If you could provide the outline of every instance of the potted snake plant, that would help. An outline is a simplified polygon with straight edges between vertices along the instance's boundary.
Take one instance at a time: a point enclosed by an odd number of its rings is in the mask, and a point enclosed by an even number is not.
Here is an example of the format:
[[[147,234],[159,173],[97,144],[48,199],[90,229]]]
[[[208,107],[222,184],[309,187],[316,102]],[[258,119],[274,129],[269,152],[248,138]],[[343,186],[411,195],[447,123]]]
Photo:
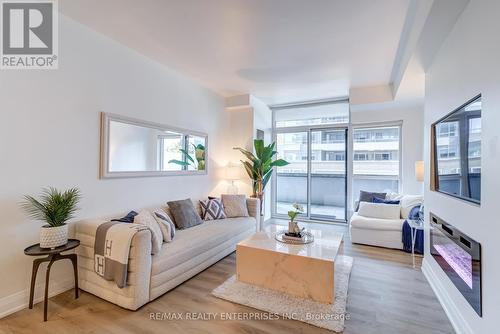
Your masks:
[[[72,188],[63,192],[51,187],[43,189],[40,199],[28,195],[24,196],[24,200],[21,204],[22,208],[28,213],[29,217],[35,220],[47,223],[40,228],[40,247],[45,248],[55,248],[66,244],[68,240],[68,226],[65,222],[74,217],[74,213],[78,210],[77,204],[82,197],[78,188]]]

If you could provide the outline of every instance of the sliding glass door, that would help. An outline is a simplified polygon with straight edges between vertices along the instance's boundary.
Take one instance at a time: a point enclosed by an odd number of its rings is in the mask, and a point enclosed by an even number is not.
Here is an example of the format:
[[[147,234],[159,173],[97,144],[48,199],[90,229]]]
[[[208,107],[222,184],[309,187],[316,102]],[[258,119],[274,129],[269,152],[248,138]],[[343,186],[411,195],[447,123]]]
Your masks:
[[[279,215],[286,215],[288,211],[293,209],[291,204],[296,203],[303,205],[306,212],[303,214],[308,214],[308,178],[309,144],[307,131],[298,132],[278,133],[276,140],[278,157],[284,159],[291,164],[277,169],[276,181],[276,192],[277,196],[275,211]]]
[[[347,167],[346,163],[347,133],[347,129],[323,129],[319,130],[311,130],[310,191],[310,216],[312,219],[341,220],[346,220],[347,174]]]
[[[342,222],[346,222],[347,174],[347,129],[350,117],[349,104],[347,99],[307,102],[288,105],[273,106],[273,128],[274,136],[277,146],[278,157],[286,160],[291,164],[276,169],[276,176],[273,180],[273,216],[278,217],[286,217],[288,211],[292,210],[293,203],[301,203],[306,211],[299,218],[306,219]]]
[[[336,221],[346,221],[347,169],[346,161],[347,153],[347,129],[334,127],[321,129],[313,128],[292,132],[286,131],[277,133],[276,138],[278,157],[286,160],[291,164],[278,168],[276,174],[275,201],[275,212],[276,216],[286,215],[288,211],[293,209],[293,203],[298,203],[304,206],[305,212],[301,217],[315,220]]]

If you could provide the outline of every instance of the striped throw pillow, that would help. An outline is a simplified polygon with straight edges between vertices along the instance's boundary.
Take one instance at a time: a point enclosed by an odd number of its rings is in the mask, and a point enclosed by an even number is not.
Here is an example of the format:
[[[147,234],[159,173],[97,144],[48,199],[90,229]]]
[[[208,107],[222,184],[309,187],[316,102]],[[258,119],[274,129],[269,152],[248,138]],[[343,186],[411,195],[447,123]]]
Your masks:
[[[168,214],[163,210],[163,209],[160,208],[153,210],[152,213],[158,224],[162,233],[163,237],[163,241],[167,242],[171,242],[174,239],[175,235],[175,226]]]

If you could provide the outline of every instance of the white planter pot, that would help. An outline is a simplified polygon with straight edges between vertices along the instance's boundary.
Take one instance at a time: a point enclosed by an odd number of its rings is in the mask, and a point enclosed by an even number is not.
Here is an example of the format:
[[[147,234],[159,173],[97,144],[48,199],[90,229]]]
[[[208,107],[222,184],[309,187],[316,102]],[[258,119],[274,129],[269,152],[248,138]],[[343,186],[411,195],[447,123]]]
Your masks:
[[[55,248],[66,244],[68,240],[68,225],[64,223],[64,225],[56,227],[52,227],[49,225],[45,225],[40,228],[40,247],[45,248]]]

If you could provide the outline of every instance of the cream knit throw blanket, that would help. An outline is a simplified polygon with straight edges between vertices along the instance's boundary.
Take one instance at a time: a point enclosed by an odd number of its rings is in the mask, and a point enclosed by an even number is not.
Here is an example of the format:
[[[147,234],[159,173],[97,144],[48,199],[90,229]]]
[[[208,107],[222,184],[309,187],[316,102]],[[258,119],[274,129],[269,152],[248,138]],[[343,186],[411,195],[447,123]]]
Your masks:
[[[96,232],[94,250],[94,271],[105,279],[115,281],[118,287],[122,288],[126,286],[127,278],[129,253],[132,239],[137,232],[144,230],[148,230],[147,226],[140,224],[118,222],[114,221],[110,221],[99,225]]]

